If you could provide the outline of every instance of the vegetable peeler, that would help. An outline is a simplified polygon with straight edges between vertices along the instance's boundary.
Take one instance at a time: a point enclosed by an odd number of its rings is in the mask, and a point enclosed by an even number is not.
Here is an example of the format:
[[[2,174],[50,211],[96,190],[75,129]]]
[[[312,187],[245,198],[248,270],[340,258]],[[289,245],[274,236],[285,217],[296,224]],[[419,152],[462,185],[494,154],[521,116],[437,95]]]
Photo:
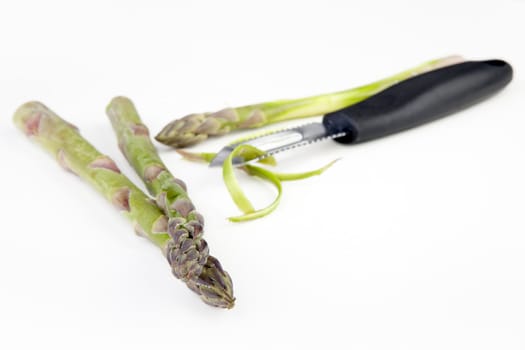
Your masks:
[[[349,107],[324,115],[322,122],[306,124],[298,127],[273,132],[227,146],[220,150],[211,162],[209,166],[221,166],[233,150],[238,146],[244,144],[253,146],[263,151],[263,155],[253,159],[233,158],[233,165],[240,166],[280,152],[330,138],[342,144],[355,144],[376,139],[421,125],[457,112],[484,100],[501,90],[512,80],[513,72],[511,65],[504,61],[495,59],[482,61],[467,61],[431,71],[405,80],[388,88],[369,98]]]

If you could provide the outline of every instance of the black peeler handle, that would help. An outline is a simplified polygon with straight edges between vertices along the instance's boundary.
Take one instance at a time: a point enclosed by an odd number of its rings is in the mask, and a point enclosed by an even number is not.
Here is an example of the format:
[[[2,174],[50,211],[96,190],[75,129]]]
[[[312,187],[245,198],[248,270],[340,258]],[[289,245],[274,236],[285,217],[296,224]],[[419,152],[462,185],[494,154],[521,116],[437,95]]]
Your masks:
[[[323,122],[330,136],[343,132],[347,134],[334,140],[349,144],[358,143],[378,138],[417,126],[440,118],[470,106],[487,98],[501,89],[511,81],[513,73],[512,68],[509,64],[501,60],[490,60],[486,61],[469,61],[453,65],[422,74],[401,82],[359,103],[344,109],[324,115]]]

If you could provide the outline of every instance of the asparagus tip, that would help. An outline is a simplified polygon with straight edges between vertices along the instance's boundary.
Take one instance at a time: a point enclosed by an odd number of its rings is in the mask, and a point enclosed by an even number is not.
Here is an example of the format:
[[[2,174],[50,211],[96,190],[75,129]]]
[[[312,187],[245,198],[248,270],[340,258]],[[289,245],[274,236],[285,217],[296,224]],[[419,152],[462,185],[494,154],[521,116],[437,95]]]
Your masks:
[[[212,256],[208,256],[207,260],[199,277],[195,280],[191,280],[187,281],[188,287],[198,294],[204,302],[212,306],[229,309],[233,308],[236,300],[233,294],[233,288],[232,281],[228,273],[224,271],[217,259]]]

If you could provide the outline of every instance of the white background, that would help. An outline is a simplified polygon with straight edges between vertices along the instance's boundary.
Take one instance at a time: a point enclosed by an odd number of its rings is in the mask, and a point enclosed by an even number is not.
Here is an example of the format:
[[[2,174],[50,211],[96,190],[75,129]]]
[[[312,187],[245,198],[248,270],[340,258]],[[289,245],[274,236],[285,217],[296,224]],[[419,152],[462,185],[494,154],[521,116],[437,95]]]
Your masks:
[[[524,131],[525,1],[261,1],[107,1],[76,2],[70,1],[3,1],[0,6],[0,136],[2,229],[0,233],[0,349],[44,348],[209,349],[327,348],[348,349],[525,349],[525,205]],[[116,161],[138,184],[138,180],[120,154],[104,110],[111,97],[121,94],[131,97],[154,134],[170,120],[192,112],[214,111],[225,107],[340,90],[370,82],[425,61],[450,54],[460,54],[472,59],[503,58],[514,64],[516,78],[506,90],[490,100],[454,116],[408,132],[351,148],[328,142],[279,157],[282,170],[307,170],[339,157],[343,158],[321,177],[284,185],[284,197],[278,211],[264,219],[243,224],[231,224],[224,218],[237,213],[221,181],[220,171],[184,161],[166,147],[158,146],[171,170],[188,184],[191,196],[207,220],[206,237],[212,250],[233,277],[238,304],[229,312],[208,307],[171,276],[167,262],[153,245],[134,235],[130,224],[85,183],[58,167],[52,158],[16,130],[10,119],[20,103],[37,98],[80,128],[86,138]],[[245,185],[258,207],[268,203],[274,194],[272,187],[248,181]],[[198,150],[214,151],[240,133],[202,143]]]

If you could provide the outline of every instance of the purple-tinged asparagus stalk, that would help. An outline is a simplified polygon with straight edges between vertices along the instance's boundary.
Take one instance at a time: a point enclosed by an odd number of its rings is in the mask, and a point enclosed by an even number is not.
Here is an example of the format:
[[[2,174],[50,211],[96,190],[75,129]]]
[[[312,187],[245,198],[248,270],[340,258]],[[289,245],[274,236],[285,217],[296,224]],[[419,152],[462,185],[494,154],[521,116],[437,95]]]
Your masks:
[[[116,97],[109,104],[106,111],[117,137],[119,147],[130,164],[146,185],[151,195],[155,197],[157,204],[164,212],[168,219],[167,230],[172,239],[167,246],[167,256],[177,277],[187,282],[191,287],[194,281],[198,281],[205,268],[210,264],[220,266],[219,262],[214,258],[209,256],[209,247],[203,238],[204,220],[202,215],[197,212],[186,191],[186,185],[181,180],[174,177],[163,163],[150,139],[148,129],[142,122],[131,100],[125,97]],[[229,297],[233,304],[232,283],[228,275],[224,272],[225,289],[231,294],[222,298]],[[211,276],[209,270],[203,274]]]

